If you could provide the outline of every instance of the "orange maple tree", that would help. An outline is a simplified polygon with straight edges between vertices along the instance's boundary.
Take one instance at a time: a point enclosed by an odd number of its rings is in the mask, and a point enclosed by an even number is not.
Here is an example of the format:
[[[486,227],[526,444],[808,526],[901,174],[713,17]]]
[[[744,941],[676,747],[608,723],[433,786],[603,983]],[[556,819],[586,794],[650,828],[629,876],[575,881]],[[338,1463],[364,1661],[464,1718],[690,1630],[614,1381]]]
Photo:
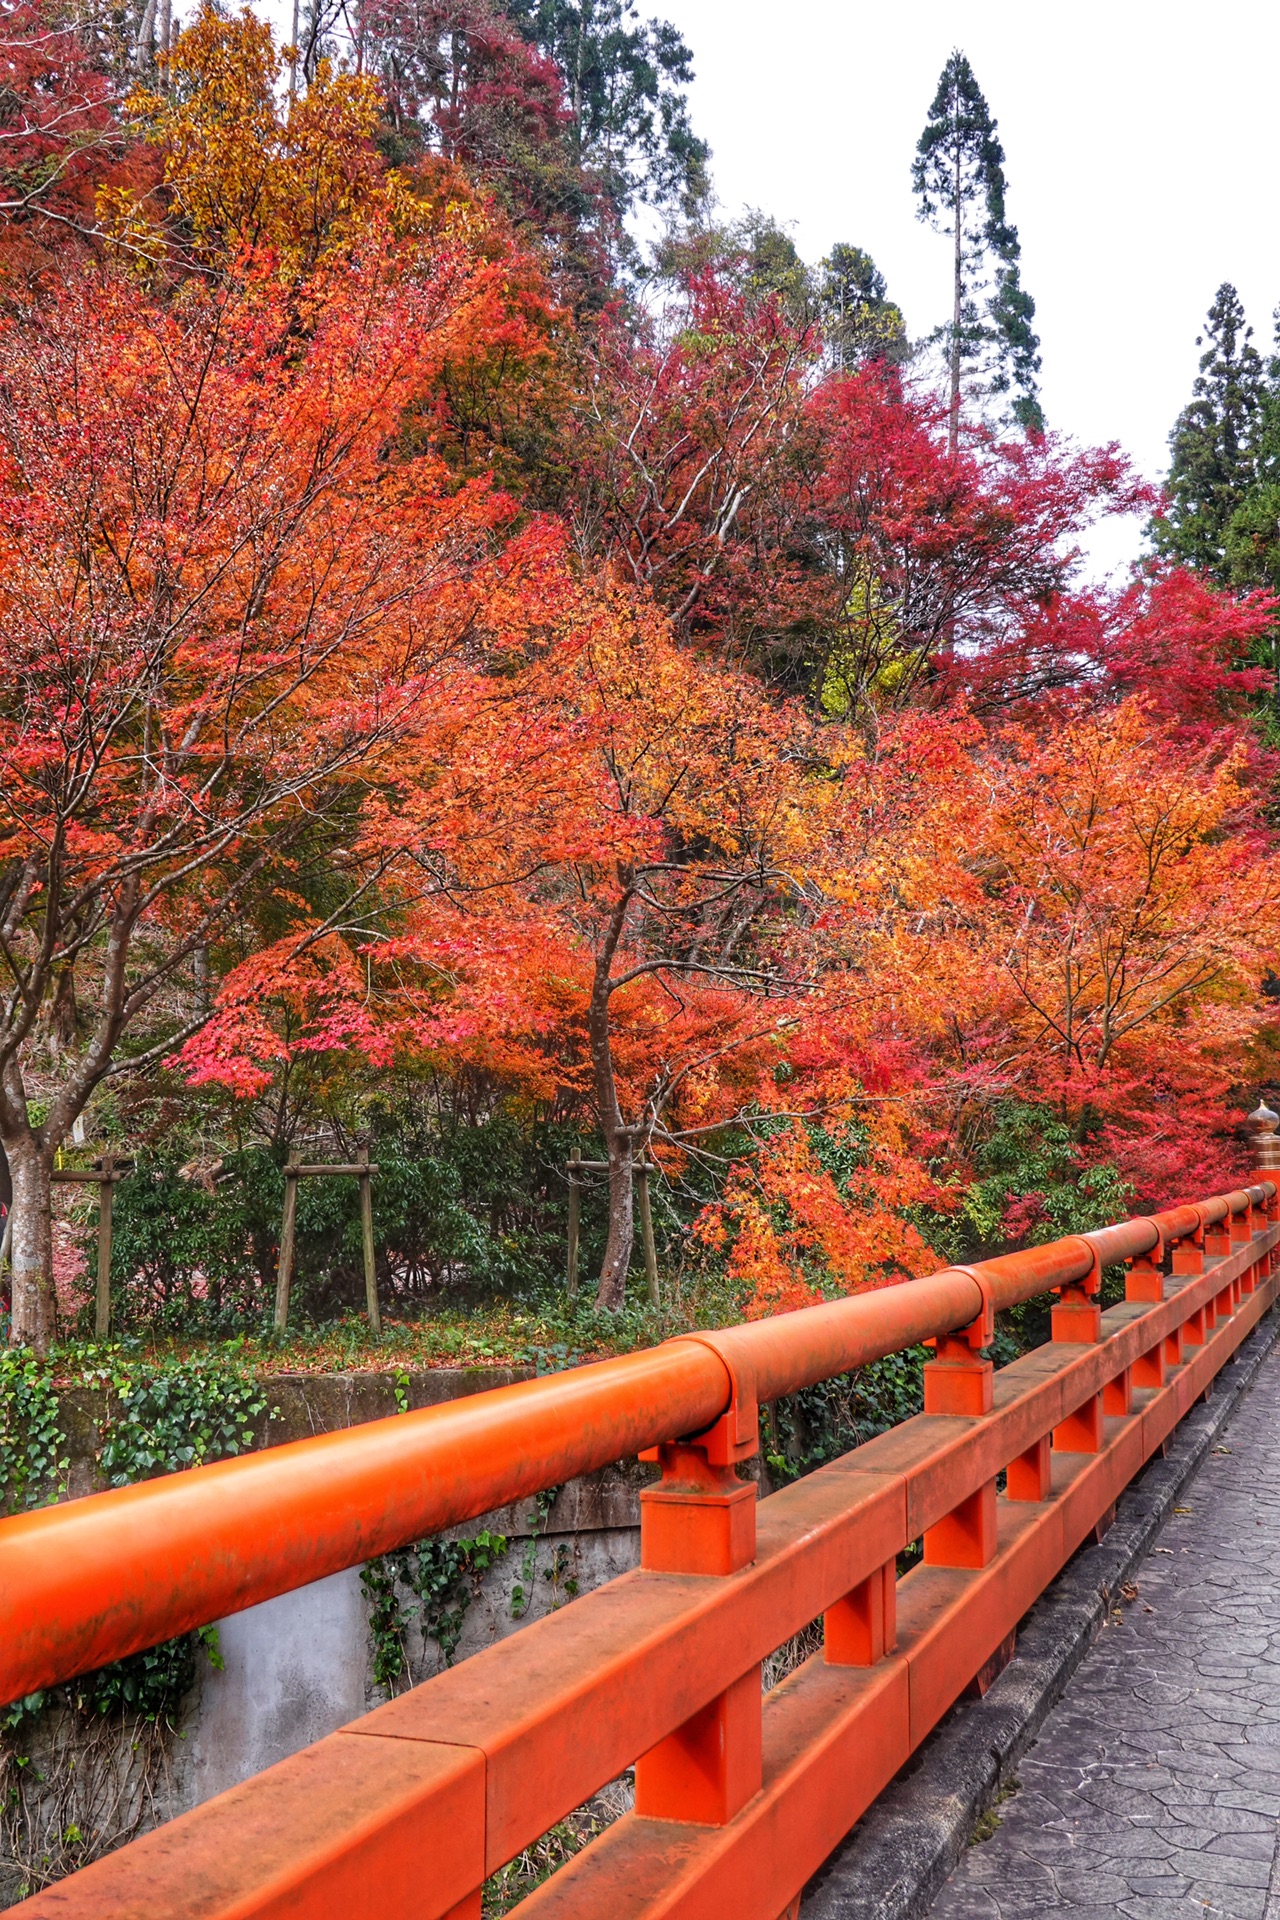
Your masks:
[[[754,682],[691,656],[675,645],[663,617],[615,588],[586,588],[565,568],[543,604],[559,603],[541,644],[528,644],[499,679],[478,686],[443,756],[440,730],[405,744],[397,799],[370,798],[361,844],[420,872],[424,884],[380,938],[356,943],[380,979],[376,1017],[359,967],[312,977],[308,1022],[292,1044],[323,1049],[356,1015],[379,1022],[381,1047],[435,1048],[500,1062],[508,1073],[557,1077],[589,1090],[610,1165],[610,1231],[600,1278],[600,1304],[620,1305],[632,1246],[633,1163],[654,1144],[672,1151],[760,1102],[760,1084],[811,980],[792,934],[825,897],[819,871],[838,788],[804,712],[768,701]],[[259,1073],[281,1052],[279,1030],[263,1017],[257,963],[247,962],[215,1021],[187,1051],[195,1070],[211,1076],[255,1053]],[[540,1028],[553,1036],[554,1062],[533,1044]]]
[[[406,406],[467,322],[468,257],[464,245],[401,253],[392,235],[371,222],[358,253],[309,285],[301,307],[270,271],[192,288],[172,307],[141,300],[135,286],[111,273],[85,269],[10,311],[3,328],[6,378],[0,402],[0,599],[7,641],[0,667],[0,956],[6,979],[0,1031],[0,1133],[15,1180],[14,1337],[44,1342],[50,1335],[48,1180],[53,1155],[96,1085],[140,1059],[120,1043],[162,1012],[165,1037],[139,1053],[164,1053],[208,1011],[191,969],[255,890],[286,902],[322,846],[337,878],[337,919],[371,883],[368,870],[343,867],[342,823],[392,744],[453,698],[451,677],[495,575],[521,567],[521,543],[506,541],[507,505],[480,481],[459,489],[431,455],[388,459]],[[61,1050],[46,1118],[30,1120],[22,1060],[52,999],[83,1044]]]
[[[1084,715],[1052,737],[1006,736],[993,760],[990,801],[975,875],[982,883],[973,918],[986,955],[985,978],[1008,1023],[1009,1056],[1029,1059],[1030,1077],[1070,1114],[1091,1108],[1111,1121],[1110,1148],[1126,1133],[1144,1137],[1148,1153],[1177,1111],[1171,1088],[1181,1081],[1204,1097],[1231,1056],[1237,1061],[1267,1015],[1261,984],[1276,961],[1280,874],[1268,844],[1243,738],[1191,745],[1138,698]]]

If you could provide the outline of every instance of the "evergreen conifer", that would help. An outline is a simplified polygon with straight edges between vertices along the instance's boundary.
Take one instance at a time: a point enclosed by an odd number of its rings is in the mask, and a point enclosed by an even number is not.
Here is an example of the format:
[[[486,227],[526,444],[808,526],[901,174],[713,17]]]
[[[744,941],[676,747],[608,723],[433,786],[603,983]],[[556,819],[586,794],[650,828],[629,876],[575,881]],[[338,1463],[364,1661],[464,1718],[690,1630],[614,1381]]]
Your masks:
[[[869,254],[859,247],[837,242],[821,265],[819,288],[820,308],[828,350],[835,366],[846,372],[871,360],[903,361],[910,351],[900,308],[888,298],[886,280]]]
[[[947,59],[918,145],[912,175],[921,217],[953,240],[953,313],[945,332],[950,380],[949,440],[953,454],[959,442],[961,392],[966,366],[976,366],[981,389],[988,395],[1010,396],[1009,411],[1027,433],[1041,433],[1044,428],[1036,377],[1040,369],[1039,340],[1033,329],[1035,304],[1020,282],[1020,246],[1017,230],[1006,217],[1004,154],[990,110],[965,55],[956,48]]]
[[[1273,395],[1269,407],[1264,370],[1235,287],[1225,281],[1218,289],[1196,346],[1203,346],[1191,401],[1182,411],[1170,437],[1171,463],[1167,484],[1169,511],[1153,530],[1158,549],[1226,585],[1259,583],[1249,564],[1249,526],[1257,518],[1255,494],[1264,425],[1276,411]],[[1271,422],[1277,444],[1269,464],[1280,467],[1280,421]],[[1266,544],[1275,545],[1274,523],[1265,529]]]

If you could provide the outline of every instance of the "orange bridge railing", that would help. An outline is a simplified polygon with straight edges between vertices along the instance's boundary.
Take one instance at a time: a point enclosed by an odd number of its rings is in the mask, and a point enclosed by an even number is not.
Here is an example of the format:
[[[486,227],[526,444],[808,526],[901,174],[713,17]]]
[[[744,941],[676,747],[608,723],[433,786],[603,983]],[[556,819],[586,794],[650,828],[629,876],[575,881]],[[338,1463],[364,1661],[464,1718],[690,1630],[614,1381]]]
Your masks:
[[[750,1326],[677,1338],[652,1350],[0,1521],[0,1700],[16,1698],[638,1451],[658,1461],[661,1477],[641,1495],[641,1565],[24,1903],[22,1914],[118,1920],[480,1920],[482,1882],[634,1762],[636,1805],[520,1905],[527,1920],[770,1920],[797,1913],[800,1888],[965,1688],[1007,1654],[1017,1623],[1274,1302],[1280,1280],[1278,1188],[1271,1183]],[[759,1405],[926,1339],[937,1343],[925,1370],[925,1411],[758,1504],[734,1469],[756,1451]],[[1050,1342],[996,1372],[985,1358],[995,1311],[1057,1289]],[[818,1618],[825,1647],[763,1696],[761,1661]],[[1128,1263],[1125,1302],[1102,1312],[1097,1298],[1103,1266]],[[924,1558],[899,1580],[896,1556],[922,1538]]]

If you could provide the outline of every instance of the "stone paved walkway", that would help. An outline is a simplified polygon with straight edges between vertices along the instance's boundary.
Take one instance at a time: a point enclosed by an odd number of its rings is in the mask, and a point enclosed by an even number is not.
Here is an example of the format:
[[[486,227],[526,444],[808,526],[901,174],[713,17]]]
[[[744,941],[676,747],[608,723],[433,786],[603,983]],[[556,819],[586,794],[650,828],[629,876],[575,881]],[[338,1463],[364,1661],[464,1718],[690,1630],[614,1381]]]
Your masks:
[[[1131,1920],[1280,1920],[1280,1441],[1280,1357],[1272,1355],[1136,1578],[1136,1591],[1091,1651],[1018,1770],[1021,1787],[999,1810],[1000,1824],[990,1839],[971,1846],[932,1909],[933,1920],[1015,1920],[1061,1913],[1092,1920],[1120,1914]]]

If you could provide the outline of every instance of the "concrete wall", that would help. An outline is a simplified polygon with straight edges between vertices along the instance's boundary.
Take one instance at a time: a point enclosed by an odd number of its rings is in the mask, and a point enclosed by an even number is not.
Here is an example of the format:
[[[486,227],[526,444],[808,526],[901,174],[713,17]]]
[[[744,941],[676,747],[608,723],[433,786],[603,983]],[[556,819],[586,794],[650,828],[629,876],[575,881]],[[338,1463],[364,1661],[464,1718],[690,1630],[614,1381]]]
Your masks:
[[[365,1710],[368,1687],[368,1618],[358,1570],[348,1570],[218,1622],[221,1672],[205,1661],[198,1685],[187,1704],[175,1771],[175,1811],[204,1800],[323,1737]]]
[[[174,1770],[175,1810],[195,1804],[341,1727],[386,1697],[371,1682],[368,1610],[358,1571],[353,1568],[218,1622],[222,1672],[204,1663],[199,1686],[187,1706]],[[506,1535],[509,1551],[479,1581],[464,1619],[455,1661],[469,1656],[568,1602],[574,1588],[585,1593],[638,1563],[638,1477],[620,1468],[566,1484],[541,1528],[532,1505],[495,1511],[447,1532],[445,1538],[464,1539],[485,1531]],[[428,1678],[443,1665],[440,1650],[412,1618],[407,1637],[408,1685]],[[519,1585],[524,1595],[517,1618],[513,1590]]]

